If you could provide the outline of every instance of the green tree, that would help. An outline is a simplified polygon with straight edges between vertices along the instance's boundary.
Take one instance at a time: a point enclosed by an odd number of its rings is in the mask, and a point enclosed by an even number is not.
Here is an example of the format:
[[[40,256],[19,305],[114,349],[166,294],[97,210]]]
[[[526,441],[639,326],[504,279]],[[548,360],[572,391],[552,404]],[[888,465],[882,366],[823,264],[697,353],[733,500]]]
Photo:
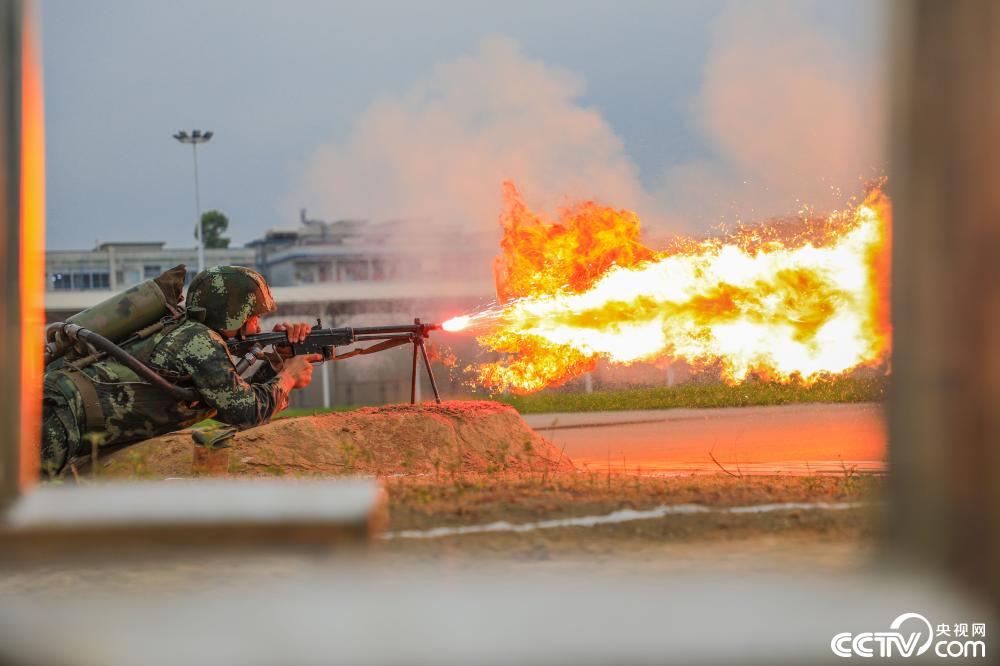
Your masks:
[[[229,238],[223,236],[229,225],[229,220],[224,214],[217,210],[211,210],[202,214],[201,223],[204,235],[204,248],[228,248],[230,242]],[[195,238],[197,238],[197,229],[195,232]]]

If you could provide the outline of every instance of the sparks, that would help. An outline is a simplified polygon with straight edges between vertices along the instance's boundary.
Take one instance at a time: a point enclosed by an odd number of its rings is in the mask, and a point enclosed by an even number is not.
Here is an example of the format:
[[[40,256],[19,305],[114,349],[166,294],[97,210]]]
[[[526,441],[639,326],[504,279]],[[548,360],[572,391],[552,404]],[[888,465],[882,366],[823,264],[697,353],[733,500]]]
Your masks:
[[[808,382],[884,361],[889,351],[888,292],[888,239],[891,221],[889,200],[878,188],[871,191],[862,204],[819,221],[805,223],[793,234],[775,226],[746,230],[725,239],[679,241],[669,250],[653,251],[639,241],[639,218],[633,213],[586,202],[560,212],[559,222],[550,222],[527,209],[513,185],[505,184],[504,236],[494,269],[500,306],[489,314],[490,330],[476,338],[481,346],[504,355],[501,360],[472,367],[478,382],[492,389],[527,393],[564,382],[594,368],[599,359],[623,365],[669,357],[700,367],[718,365],[726,382],[737,383],[754,373],[783,382]],[[465,329],[477,314],[446,321],[445,330]]]

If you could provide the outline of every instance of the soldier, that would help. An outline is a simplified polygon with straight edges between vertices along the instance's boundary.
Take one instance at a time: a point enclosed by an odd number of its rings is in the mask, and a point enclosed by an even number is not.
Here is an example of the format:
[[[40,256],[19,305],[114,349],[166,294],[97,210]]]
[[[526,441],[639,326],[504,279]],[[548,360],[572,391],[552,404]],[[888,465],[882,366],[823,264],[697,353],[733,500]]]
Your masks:
[[[225,338],[260,333],[259,317],[275,310],[275,304],[265,279],[257,272],[244,267],[226,266],[207,269],[195,277],[188,290],[186,315],[154,335],[129,345],[125,350],[173,382],[193,387],[201,397],[193,403],[179,402],[165,392],[141,380],[135,372],[113,359],[104,359],[77,371],[64,368],[47,371],[43,380],[42,471],[49,476],[60,472],[73,457],[90,454],[93,446],[110,447],[143,440],[190,426],[209,417],[242,429],[265,423],[287,406],[290,390],[308,385],[312,374],[311,363],[322,359],[320,355],[300,356],[287,359],[279,372],[268,372],[249,383],[236,374],[234,361],[225,344]],[[286,332],[291,342],[301,342],[308,336],[310,325],[281,323],[273,330]]]

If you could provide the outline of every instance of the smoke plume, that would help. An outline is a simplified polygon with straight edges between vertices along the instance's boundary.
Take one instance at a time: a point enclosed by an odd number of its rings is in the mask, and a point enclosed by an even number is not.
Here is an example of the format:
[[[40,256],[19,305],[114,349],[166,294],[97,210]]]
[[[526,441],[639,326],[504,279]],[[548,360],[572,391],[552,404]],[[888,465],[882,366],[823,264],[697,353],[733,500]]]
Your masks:
[[[805,19],[796,5],[781,3],[733,3],[715,20],[702,84],[691,103],[691,124],[707,142],[704,158],[683,164],[664,154],[662,175],[650,175],[645,188],[621,138],[598,111],[580,104],[585,82],[576,74],[525,56],[515,41],[504,37],[485,38],[471,55],[440,64],[404,92],[376,101],[365,111],[347,140],[321,146],[311,156],[297,190],[286,198],[288,218],[302,205],[325,219],[359,218],[377,221],[404,218],[430,221],[438,234],[449,230],[482,233],[487,244],[495,247],[502,180],[514,180],[532,209],[550,210],[557,205],[589,198],[639,212],[652,238],[671,233],[703,233],[721,219],[751,221],[793,213],[806,204],[820,211],[843,205],[849,196],[860,194],[863,181],[882,175],[884,160],[882,146],[884,106],[881,71],[826,32]]]
[[[501,181],[515,180],[533,205],[545,208],[591,196],[610,202],[637,202],[644,197],[635,166],[625,152],[623,143],[600,113],[577,103],[585,87],[580,76],[522,55],[515,41],[502,37],[485,38],[473,55],[442,64],[404,93],[378,101],[365,112],[347,143],[326,145],[316,151],[307,167],[301,188],[287,199],[291,209],[306,205],[323,217],[381,220],[404,217],[430,220],[438,232],[449,229],[483,231],[494,241],[499,231],[497,219],[501,204]]]
[[[692,105],[693,119],[713,148],[716,157],[668,168],[656,197],[667,217],[691,231],[723,217],[750,220],[795,212],[804,204],[822,211],[843,205],[845,198],[860,193],[863,181],[883,175],[884,166],[883,146],[884,120],[883,76],[880,67],[862,65],[865,60],[831,35],[806,21],[796,5],[784,2],[731,4],[715,22],[702,85]]]

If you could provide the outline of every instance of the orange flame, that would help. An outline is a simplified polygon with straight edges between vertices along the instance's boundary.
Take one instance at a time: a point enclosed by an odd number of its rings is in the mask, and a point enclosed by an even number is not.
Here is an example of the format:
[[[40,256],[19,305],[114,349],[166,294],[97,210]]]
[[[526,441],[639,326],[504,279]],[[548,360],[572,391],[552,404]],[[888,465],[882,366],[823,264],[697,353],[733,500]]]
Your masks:
[[[489,323],[492,329],[476,338],[482,346],[505,355],[500,361],[474,367],[479,382],[493,389],[527,393],[564,382],[592,369],[600,358],[623,365],[669,357],[684,360],[698,368],[718,364],[726,381],[737,383],[753,372],[783,382],[798,380],[805,383],[883,361],[889,351],[888,292],[888,239],[891,221],[890,203],[879,187],[871,190],[862,204],[819,221],[806,219],[794,232],[777,225],[744,230],[724,239],[680,240],[668,251],[654,251],[639,242],[640,221],[634,213],[586,202],[561,211],[556,223],[529,211],[512,184],[505,183],[502,252],[494,267],[500,307],[458,319],[455,330]]]

